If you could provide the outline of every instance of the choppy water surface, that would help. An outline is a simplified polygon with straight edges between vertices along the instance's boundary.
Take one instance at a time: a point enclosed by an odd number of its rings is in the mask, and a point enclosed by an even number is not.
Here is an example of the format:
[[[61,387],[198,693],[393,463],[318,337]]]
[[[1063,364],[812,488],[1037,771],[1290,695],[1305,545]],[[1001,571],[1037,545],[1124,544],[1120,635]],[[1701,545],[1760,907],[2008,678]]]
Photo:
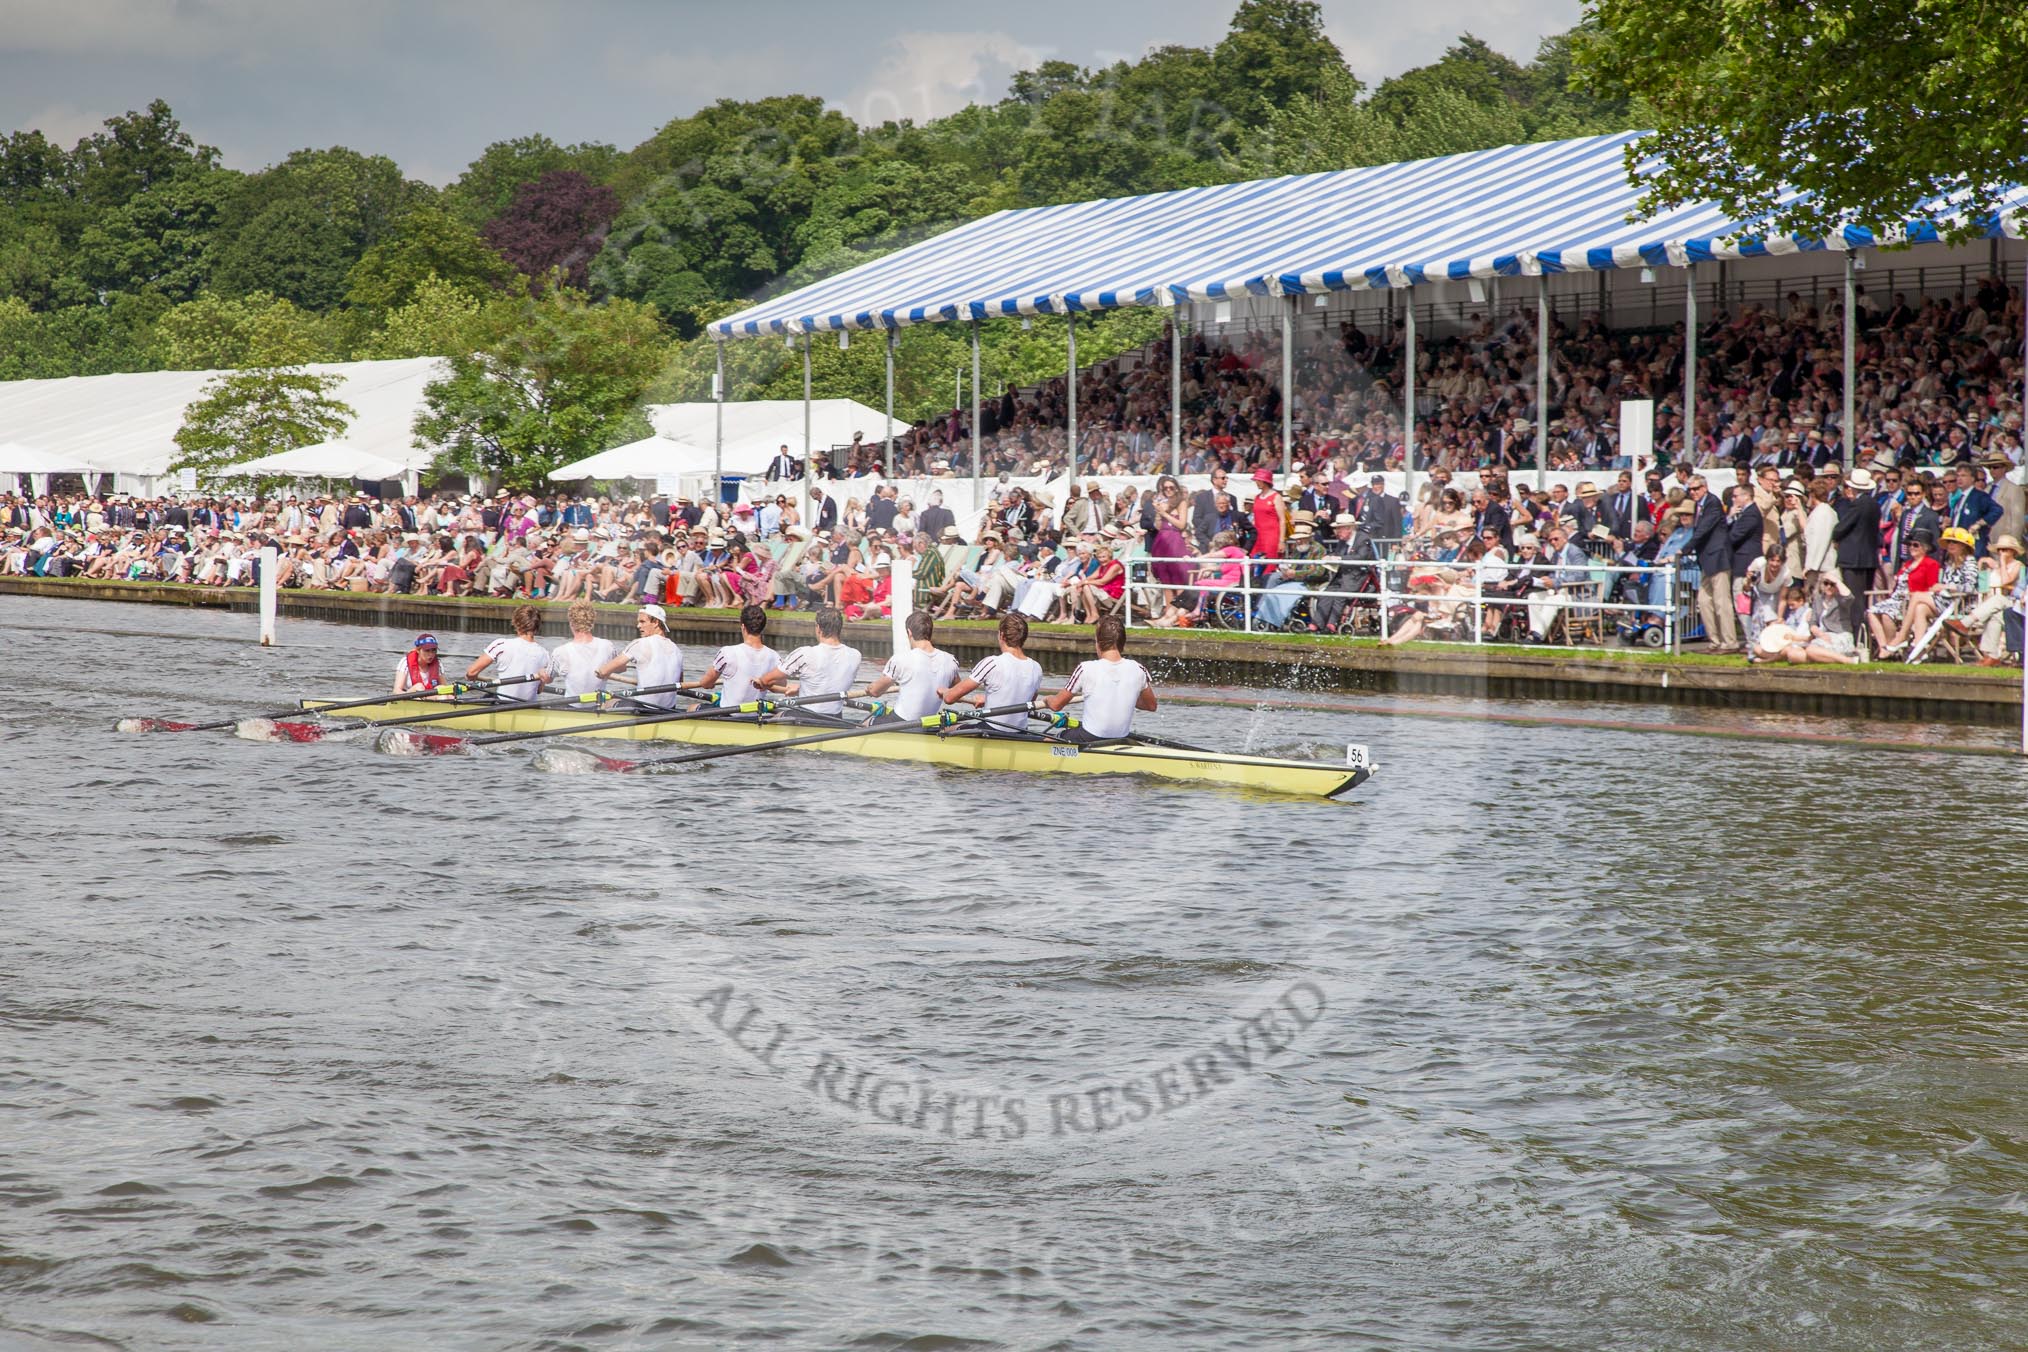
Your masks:
[[[395,759],[360,743],[278,747],[217,734],[135,737],[109,731],[120,713],[226,714],[380,687],[404,634],[286,622],[280,650],[253,647],[250,617],[0,598],[9,690],[0,704],[0,1346],[166,1348],[1435,1348],[2004,1348],[2028,1343],[2021,809],[2028,772],[2004,758],[1854,751],[1846,725],[1783,721],[1828,739],[1806,746],[1309,711],[1170,708],[1149,728],[1227,746],[1371,745],[1383,772],[1348,803],[1321,805],[1120,781],[993,777],[787,752],[652,777],[543,774],[525,748],[465,758]]]

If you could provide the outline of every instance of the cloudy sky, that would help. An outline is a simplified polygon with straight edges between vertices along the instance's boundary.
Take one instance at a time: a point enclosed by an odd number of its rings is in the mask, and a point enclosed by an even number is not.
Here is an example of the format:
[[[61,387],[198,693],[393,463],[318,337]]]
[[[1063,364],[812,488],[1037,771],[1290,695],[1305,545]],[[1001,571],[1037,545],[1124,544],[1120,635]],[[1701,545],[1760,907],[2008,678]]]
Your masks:
[[[540,131],[560,141],[598,140],[630,148],[667,120],[719,99],[797,92],[818,94],[863,122],[932,116],[1003,93],[1009,73],[1042,59],[1061,58],[1088,65],[1137,56],[1153,45],[1215,43],[1237,0],[877,0],[853,5],[823,0],[314,0],[0,0],[0,128],[37,128],[68,146],[109,116],[163,97],[195,137],[220,147],[229,166],[255,169],[300,147],[340,144],[393,156],[412,177],[447,183],[489,142]],[[1357,74],[1369,83],[1435,57],[1465,28],[1520,60],[1531,55],[1540,37],[1576,23],[1582,0],[1322,0],[1329,30]]]

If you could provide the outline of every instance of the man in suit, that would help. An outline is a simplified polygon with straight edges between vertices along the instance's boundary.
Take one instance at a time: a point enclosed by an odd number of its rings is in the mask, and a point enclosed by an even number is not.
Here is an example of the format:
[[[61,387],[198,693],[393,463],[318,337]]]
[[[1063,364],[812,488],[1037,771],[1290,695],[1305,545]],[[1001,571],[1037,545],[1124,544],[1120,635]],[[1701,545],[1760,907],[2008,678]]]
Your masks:
[[[1763,554],[1763,516],[1755,501],[1751,487],[1742,484],[1732,490],[1732,508],[1726,521],[1731,553],[1731,573],[1734,578],[1743,576],[1748,566]]]
[[[765,479],[769,481],[795,480],[802,477],[800,462],[790,454],[788,445],[785,443],[780,445],[777,455],[771,461],[765,473]]]
[[[1977,555],[1984,556],[1987,552],[1988,534],[2006,512],[1991,495],[1977,486],[1974,468],[1970,463],[1960,463],[1955,470],[1955,486],[1948,499],[1948,525],[1972,531],[1977,539]]]
[[[1211,486],[1192,494],[1190,517],[1191,532],[1195,546],[1200,553],[1207,553],[1210,539],[1218,530],[1219,511],[1217,505],[1218,495],[1228,492],[1228,473],[1222,465],[1214,465],[1210,473]]]
[[[890,485],[876,489],[866,508],[866,518],[869,529],[891,530],[899,507],[896,489]]]
[[[1384,476],[1376,473],[1371,479],[1368,491],[1359,498],[1357,506],[1358,528],[1354,543],[1360,557],[1383,557],[1390,543],[1404,536],[1404,509],[1400,499],[1388,493]]]
[[[1511,550],[1513,530],[1510,511],[1504,503],[1497,500],[1482,485],[1474,490],[1471,500],[1474,516],[1474,536],[1482,539],[1488,533],[1497,533],[1501,546]]]
[[[1880,507],[1875,492],[1877,484],[1870,471],[1863,467],[1854,469],[1846,481],[1841,496],[1833,505],[1838,517],[1832,533],[1836,544],[1836,563],[1848,594],[1847,602],[1854,634],[1861,632],[1864,624],[1867,591],[1879,566],[1880,536]]]
[[[809,524],[816,532],[830,532],[836,529],[838,522],[838,507],[836,501],[825,493],[814,481],[810,486],[811,507]]]
[[[1687,482],[1692,510],[1690,550],[1696,557],[1700,572],[1697,596],[1698,612],[1714,653],[1738,651],[1740,646],[1731,574],[1732,546],[1724,510],[1710,492],[1708,484],[1702,474],[1692,474]]]
[[[917,530],[919,534],[926,535],[932,540],[942,541],[945,529],[955,525],[955,515],[944,506],[941,490],[932,490],[929,496],[929,504],[918,513]]]
[[[1598,510],[1602,495],[1595,482],[1585,480],[1578,484],[1575,498],[1558,505],[1558,513],[1569,525],[1571,539],[1581,541],[1589,539],[1593,528],[1598,522]]]
[[[1647,519],[1640,497],[1634,491],[1631,470],[1624,470],[1619,473],[1611,494],[1602,494],[1597,504],[1599,523],[1604,524],[1612,535],[1615,549],[1624,548],[1633,537],[1633,528],[1636,521]]]

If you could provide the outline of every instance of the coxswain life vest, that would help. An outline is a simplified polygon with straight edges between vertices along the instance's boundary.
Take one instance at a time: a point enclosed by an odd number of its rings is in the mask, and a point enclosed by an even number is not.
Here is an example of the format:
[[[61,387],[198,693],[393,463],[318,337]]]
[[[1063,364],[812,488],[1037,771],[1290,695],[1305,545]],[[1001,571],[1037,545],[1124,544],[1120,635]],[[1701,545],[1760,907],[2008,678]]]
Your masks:
[[[406,657],[408,683],[411,687],[422,686],[434,686],[442,683],[440,660],[433,652],[426,667],[421,660],[424,650],[412,648]]]

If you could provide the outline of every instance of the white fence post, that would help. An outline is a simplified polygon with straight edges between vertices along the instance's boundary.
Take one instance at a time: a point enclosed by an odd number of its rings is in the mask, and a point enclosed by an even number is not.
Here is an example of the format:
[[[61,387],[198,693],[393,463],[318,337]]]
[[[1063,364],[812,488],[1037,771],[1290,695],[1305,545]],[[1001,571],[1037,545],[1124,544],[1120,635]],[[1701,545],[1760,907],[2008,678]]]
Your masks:
[[[262,646],[276,646],[277,588],[278,551],[270,544],[258,552],[259,582],[259,612],[260,618],[259,641]]]

